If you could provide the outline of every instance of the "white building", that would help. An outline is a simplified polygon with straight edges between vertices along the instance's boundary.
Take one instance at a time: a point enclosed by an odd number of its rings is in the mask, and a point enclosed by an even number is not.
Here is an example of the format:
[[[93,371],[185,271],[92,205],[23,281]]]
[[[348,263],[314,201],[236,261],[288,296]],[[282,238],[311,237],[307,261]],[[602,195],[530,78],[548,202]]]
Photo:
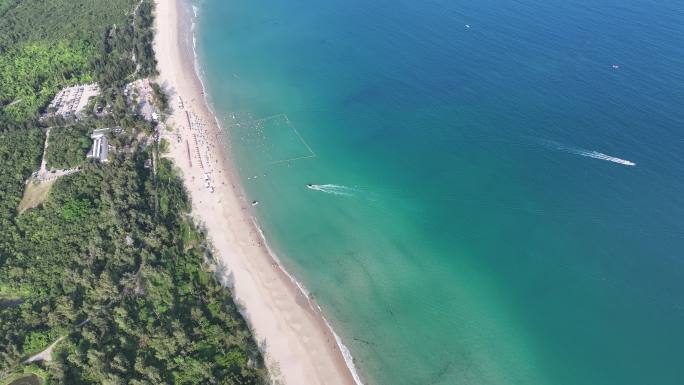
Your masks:
[[[106,134],[110,129],[106,128],[104,129],[96,129],[91,136],[93,140],[93,144],[91,150],[88,152],[87,157],[97,159],[102,162],[107,162],[108,160],[109,146]]]

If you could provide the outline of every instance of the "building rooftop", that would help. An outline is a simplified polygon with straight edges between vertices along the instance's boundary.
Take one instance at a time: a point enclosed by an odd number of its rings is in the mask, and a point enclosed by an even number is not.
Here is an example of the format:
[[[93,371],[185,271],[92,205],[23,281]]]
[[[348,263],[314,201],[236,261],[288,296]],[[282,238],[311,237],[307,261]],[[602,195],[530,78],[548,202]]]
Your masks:
[[[93,140],[93,144],[91,150],[88,152],[87,157],[97,159],[102,162],[107,162],[108,160],[109,147],[108,140],[106,134],[110,129],[106,128],[104,129],[96,129],[91,136]]]

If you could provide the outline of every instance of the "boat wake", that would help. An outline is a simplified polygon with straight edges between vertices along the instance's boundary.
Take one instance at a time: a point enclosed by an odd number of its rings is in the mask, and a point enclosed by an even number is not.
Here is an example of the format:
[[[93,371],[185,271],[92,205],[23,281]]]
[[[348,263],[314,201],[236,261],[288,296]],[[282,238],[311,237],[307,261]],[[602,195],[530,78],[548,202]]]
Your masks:
[[[308,184],[307,187],[312,190],[319,191],[324,193],[336,195],[341,196],[346,196],[350,197],[355,195],[358,191],[358,189],[351,187],[332,184]]]
[[[541,143],[549,147],[565,152],[576,155],[607,161],[627,166],[636,166],[636,163],[631,161],[612,156],[593,150],[589,150],[578,148],[566,146],[562,144],[552,141],[546,140],[541,140]]]
[[[621,164],[627,166],[634,166],[637,164],[633,162],[601,153],[597,151],[591,151],[579,149],[569,149],[568,152],[578,155],[592,158],[596,159],[609,161],[615,163]]]

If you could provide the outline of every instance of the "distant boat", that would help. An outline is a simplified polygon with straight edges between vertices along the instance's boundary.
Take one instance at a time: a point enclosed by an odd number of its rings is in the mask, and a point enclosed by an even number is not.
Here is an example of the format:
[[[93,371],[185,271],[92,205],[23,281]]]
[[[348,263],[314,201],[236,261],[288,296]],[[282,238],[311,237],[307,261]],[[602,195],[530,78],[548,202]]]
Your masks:
[[[616,70],[620,68],[620,66],[616,64],[614,64],[613,63],[612,68]]]
[[[465,28],[468,29],[472,28],[471,27],[469,24],[465,24]]]

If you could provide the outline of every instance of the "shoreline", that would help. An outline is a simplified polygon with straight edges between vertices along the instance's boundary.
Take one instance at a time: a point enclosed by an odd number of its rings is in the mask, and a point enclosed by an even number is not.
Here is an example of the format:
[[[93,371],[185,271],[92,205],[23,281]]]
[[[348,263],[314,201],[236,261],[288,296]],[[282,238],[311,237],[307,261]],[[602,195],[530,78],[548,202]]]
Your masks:
[[[208,100],[195,49],[192,15],[187,15],[182,0],[156,0],[155,35],[155,47],[160,73],[158,80],[163,89],[169,94],[173,112],[167,119],[171,132],[162,127],[161,136],[167,138],[171,146],[168,155],[180,170],[192,202],[192,215],[204,227],[215,249],[214,254],[223,283],[230,288],[261,348],[271,378],[290,385],[311,384],[329,384],[362,385],[361,380],[356,372],[350,353],[302,284],[284,269],[276,254],[269,247],[262,231],[253,215],[228,151],[221,145],[225,139],[221,125]]]

